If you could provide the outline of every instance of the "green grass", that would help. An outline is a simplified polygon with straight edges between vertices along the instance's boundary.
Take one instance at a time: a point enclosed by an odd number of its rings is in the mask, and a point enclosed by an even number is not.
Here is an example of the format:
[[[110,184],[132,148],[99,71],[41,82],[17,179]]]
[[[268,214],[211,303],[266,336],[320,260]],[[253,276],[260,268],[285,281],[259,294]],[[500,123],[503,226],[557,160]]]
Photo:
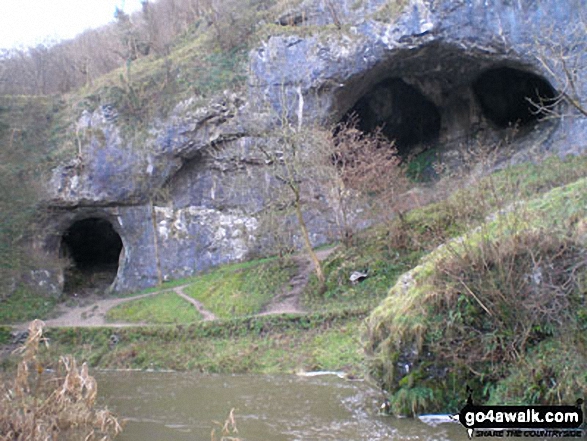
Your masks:
[[[87,361],[91,367],[115,368],[192,370],[209,373],[293,373],[299,371],[324,370],[339,370],[360,375],[362,371],[362,351],[360,343],[356,337],[366,311],[359,313],[343,313],[252,317],[212,322],[200,322],[187,325],[122,328],[114,330],[106,328],[56,328],[47,330],[46,336],[52,341],[45,360],[54,360],[56,354],[70,353],[81,361]],[[115,333],[119,342],[112,346],[110,338]]]
[[[297,269],[290,263],[270,258],[227,265],[212,269],[205,273],[188,278],[166,282],[162,286],[150,288],[139,293],[128,293],[124,296],[151,293],[179,286],[185,286],[184,290],[186,294],[199,301],[219,318],[231,318],[259,313],[277,294],[289,288],[288,282]],[[108,314],[108,319],[114,321],[140,322],[156,324],[175,323],[189,323],[195,320],[188,311],[178,317],[175,311],[185,301],[178,298],[176,294],[168,293],[153,297],[127,302],[111,310]]]
[[[396,221],[392,227],[399,231],[401,235],[429,250],[449,239],[459,236],[483,223],[486,217],[516,202],[531,199],[552,189],[570,183],[587,176],[587,155],[581,156],[569,156],[563,159],[553,156],[539,163],[526,163],[506,168],[495,173],[472,181],[467,180],[459,185],[463,186],[442,200],[413,210],[405,214],[402,221]]]
[[[220,318],[228,318],[259,313],[277,294],[289,288],[287,283],[297,269],[290,265],[274,259],[260,261],[254,261],[224,266],[194,278],[189,286],[184,289],[185,293],[203,303],[204,307]]]
[[[122,67],[100,78],[91,89],[82,89],[72,99],[80,109],[94,110],[98,106],[104,104],[113,105],[118,111],[120,116],[118,122],[124,136],[131,138],[136,136],[145,137],[147,126],[156,118],[164,118],[180,102],[190,98],[197,97],[201,106],[206,105],[210,99],[226,89],[239,90],[244,85],[247,49],[243,47],[228,51],[210,50],[201,39],[197,38],[179,48],[166,58],[146,58],[135,61],[130,67],[130,82],[128,78],[128,71],[126,67]]]
[[[0,300],[0,324],[10,324],[30,321],[36,318],[47,318],[51,316],[54,311],[57,304],[57,299],[48,296],[44,296],[34,292],[21,288],[8,297]]]
[[[305,291],[303,302],[306,309],[314,311],[340,311],[348,309],[373,309],[387,295],[389,287],[393,285],[399,276],[414,266],[422,255],[422,251],[411,249],[397,250],[390,248],[386,242],[386,230],[379,228],[373,228],[357,235],[357,245],[347,248],[341,247],[324,262],[323,267],[326,279],[326,290],[320,294],[317,278],[313,274]],[[353,271],[362,271],[368,273],[368,277],[361,283],[353,284],[348,280]]]
[[[120,298],[133,297],[138,295],[149,294],[171,289],[172,288],[188,285],[194,281],[199,275],[178,279],[176,279],[167,281],[161,284],[162,285],[155,286],[138,291],[130,291],[122,293],[113,294],[114,297]]]
[[[336,329],[330,329],[313,337],[308,344],[308,349],[303,352],[311,354],[314,365],[310,366],[311,370],[343,370],[347,371],[356,370],[356,367],[361,365],[363,358],[363,352],[359,340],[359,323],[352,322],[347,325],[338,326]]]
[[[384,5],[379,8],[373,15],[373,19],[383,22],[388,23],[394,20],[399,17],[400,13],[404,10],[408,3],[406,0],[388,0]]]
[[[432,166],[438,161],[438,148],[434,148],[425,151],[416,156],[407,164],[406,171],[407,176],[414,182],[427,182],[432,180],[435,176],[435,172]]]
[[[12,337],[11,332],[11,328],[7,326],[0,326],[0,345],[8,344],[11,341]]]
[[[108,321],[118,321],[136,323],[165,324],[189,324],[200,320],[201,316],[194,306],[173,292],[166,292],[150,297],[128,301],[108,311],[106,317]]]
[[[517,201],[536,197],[534,204],[549,203],[548,211],[558,215],[561,211],[580,209],[580,203],[554,207],[555,200],[560,202],[562,198],[549,198],[547,203],[536,196],[547,192],[555,187],[569,183],[587,175],[587,155],[563,158],[551,157],[537,164],[527,163],[513,166],[477,180],[451,194],[445,199],[413,210],[396,219],[387,225],[379,226],[358,233],[354,245],[346,249],[341,247],[324,262],[324,270],[326,277],[326,291],[318,296],[317,281],[313,276],[305,292],[305,306],[310,310],[323,311],[362,307],[373,308],[388,295],[389,288],[394,285],[399,276],[415,266],[422,257],[446,241],[464,234],[484,223],[486,217]],[[368,272],[369,278],[353,286],[348,279],[351,273],[356,270]]]

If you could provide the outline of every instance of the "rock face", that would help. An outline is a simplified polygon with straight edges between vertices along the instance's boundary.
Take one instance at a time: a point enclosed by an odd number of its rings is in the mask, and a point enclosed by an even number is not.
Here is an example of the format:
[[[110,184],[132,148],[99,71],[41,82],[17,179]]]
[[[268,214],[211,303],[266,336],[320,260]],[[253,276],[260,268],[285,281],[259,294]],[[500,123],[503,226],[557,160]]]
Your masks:
[[[250,55],[249,96],[242,98],[228,92],[203,106],[194,100],[179,103],[167,119],[150,122],[148,133],[128,139],[122,135],[116,108],[106,105],[80,115],[75,131],[79,157],[55,171],[49,187],[51,214],[45,224],[41,240],[47,253],[72,258],[63,236],[77,222],[91,218],[107,220],[123,243],[112,289],[120,291],[149,287],[161,279],[184,277],[212,266],[244,258],[264,241],[258,219],[273,185],[264,160],[255,147],[268,127],[275,125],[284,113],[297,125],[330,124],[356,113],[364,130],[371,130],[380,124],[406,154],[437,146],[448,159],[460,147],[474,146],[481,142],[499,142],[512,134],[509,127],[523,123],[516,136],[514,160],[524,160],[530,153],[553,151],[563,155],[586,150],[587,121],[571,103],[585,104],[587,93],[587,46],[580,14],[585,1],[533,0],[375,0],[328,2],[306,1],[280,23],[299,26],[299,36],[295,27],[284,27],[284,34],[270,37]],[[328,224],[324,218],[310,223],[317,243],[328,238]],[[553,118],[541,121],[552,104]],[[562,92],[571,99],[554,104]]]

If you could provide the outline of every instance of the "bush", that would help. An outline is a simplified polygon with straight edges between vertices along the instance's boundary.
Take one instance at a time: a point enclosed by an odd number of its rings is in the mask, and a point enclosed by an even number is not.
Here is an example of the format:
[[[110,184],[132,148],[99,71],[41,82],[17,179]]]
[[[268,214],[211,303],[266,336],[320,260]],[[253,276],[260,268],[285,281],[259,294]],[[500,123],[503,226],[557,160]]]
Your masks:
[[[93,440],[97,437],[104,441],[112,440],[122,429],[116,417],[106,409],[96,410],[94,406],[97,394],[97,382],[88,372],[88,368],[85,363],[78,369],[76,362],[71,356],[63,356],[60,360],[60,369],[64,373],[64,377],[49,374],[37,358],[40,344],[45,341],[43,337],[44,322],[35,319],[29,326],[27,342],[18,350],[22,355],[17,367],[16,378],[3,381],[3,390],[8,391],[0,396],[0,432],[3,436],[3,440],[25,440],[74,439]]]
[[[502,397],[510,402],[560,403],[570,398],[571,390],[586,388],[587,380],[580,375],[576,378],[569,372],[579,372],[587,366],[585,333],[587,310],[585,287],[587,264],[585,245],[580,232],[585,213],[585,187],[587,183],[584,179],[553,191],[541,198],[506,210],[467,235],[450,241],[429,254],[418,267],[400,277],[387,298],[372,314],[366,323],[367,351],[370,357],[370,372],[392,395],[390,402],[403,412],[454,411],[450,406],[465,398],[464,384],[468,383],[481,393],[482,399],[499,402]],[[551,355],[539,362],[542,355],[555,353],[558,346],[560,354],[569,354],[568,373]],[[530,394],[522,393],[521,378],[526,378],[523,386]]]

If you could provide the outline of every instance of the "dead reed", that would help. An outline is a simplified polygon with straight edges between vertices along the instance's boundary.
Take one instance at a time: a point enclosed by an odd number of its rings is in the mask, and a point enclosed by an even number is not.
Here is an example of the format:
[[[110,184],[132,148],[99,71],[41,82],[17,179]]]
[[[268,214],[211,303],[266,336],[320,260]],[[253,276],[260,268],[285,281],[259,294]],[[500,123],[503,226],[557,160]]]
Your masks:
[[[87,363],[83,363],[79,369],[73,356],[61,356],[58,372],[54,373],[48,371],[38,359],[41,343],[47,346],[47,342],[43,337],[44,322],[37,319],[30,323],[28,337],[24,345],[15,351],[21,358],[18,364],[15,378],[5,378],[2,382],[2,393],[0,397],[0,441],[28,441],[79,440],[89,441],[94,440],[108,441],[114,439],[123,429],[115,415],[106,409],[96,409],[97,385],[95,378],[89,375]]]

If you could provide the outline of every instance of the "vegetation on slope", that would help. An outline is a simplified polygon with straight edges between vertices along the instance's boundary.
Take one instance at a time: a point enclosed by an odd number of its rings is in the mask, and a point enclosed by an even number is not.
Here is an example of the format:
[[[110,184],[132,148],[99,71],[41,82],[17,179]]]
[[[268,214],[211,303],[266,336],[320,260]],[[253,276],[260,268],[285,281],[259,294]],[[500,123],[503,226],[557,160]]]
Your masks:
[[[388,297],[369,317],[365,329],[370,371],[391,394],[394,411],[405,414],[433,411],[454,411],[466,398],[463,384],[471,384],[484,401],[504,402],[527,400],[531,403],[572,402],[587,391],[587,358],[585,335],[587,311],[586,293],[587,267],[584,230],[587,213],[587,179],[581,179],[574,183],[554,189],[540,198],[511,207],[463,237],[447,242],[425,257],[420,265],[402,277],[391,290]],[[528,361],[546,356],[554,348],[569,356],[565,364],[544,361],[536,366],[529,365]]]
[[[289,289],[288,282],[298,269],[294,263],[275,259],[264,260],[228,265],[201,275],[185,288],[185,293],[202,303],[204,307],[220,318],[230,318],[260,313],[274,297]]]
[[[287,283],[297,269],[291,262],[274,259],[261,259],[241,263],[229,264],[192,277],[164,284],[160,289],[168,289],[172,286],[181,286],[185,294],[201,302],[204,308],[219,318],[230,318],[260,313],[273,297],[288,289]],[[196,312],[193,305],[170,291],[159,295],[126,302],[110,310],[107,314],[107,319],[111,321],[150,324],[186,324],[201,320],[200,314]]]
[[[58,303],[57,299],[44,293],[39,293],[25,286],[21,286],[10,294],[6,294],[4,298],[0,300],[0,324],[22,323],[40,317],[49,318],[54,312],[55,308]]]
[[[450,177],[444,185],[457,189],[442,197],[442,183],[432,188],[441,195],[438,201],[408,211],[385,224],[376,226],[358,233],[352,246],[339,248],[324,264],[326,279],[326,292],[317,296],[316,281],[312,280],[306,292],[305,303],[309,308],[321,310],[335,308],[374,307],[387,295],[390,287],[394,285],[398,277],[415,266],[420,258],[448,240],[460,236],[484,223],[487,217],[518,201],[534,198],[554,188],[587,176],[587,156],[562,158],[551,157],[539,163],[526,163],[506,168],[491,175],[474,180]],[[367,272],[368,276],[363,282],[353,285],[348,279],[353,270]]]
[[[291,277],[294,269],[277,261],[253,262],[219,268],[185,282],[185,292],[223,320],[200,324],[199,315],[188,302],[170,293],[126,303],[108,313],[112,320],[178,325],[123,329],[52,329],[52,353],[72,352],[92,365],[117,368],[165,368],[198,370],[204,372],[288,372],[320,369],[359,372],[364,359],[358,337],[361,320],[383,299],[362,327],[369,373],[389,391],[393,408],[399,414],[457,410],[465,400],[465,382],[474,388],[479,400],[501,404],[570,402],[587,393],[587,314],[586,291],[587,159],[583,157],[514,166],[478,181],[449,179],[448,187],[463,187],[431,204],[409,211],[398,210],[399,216],[359,234],[325,263],[325,285],[318,290],[316,279],[309,284],[303,304],[314,314],[256,317]],[[163,48],[152,34],[147,42],[155,51],[150,55],[135,53],[144,33],[156,29],[147,21],[143,28],[129,29],[117,67],[100,77],[85,72],[81,82],[63,86],[70,94],[64,102],[47,98],[4,97],[0,105],[0,142],[10,147],[1,151],[0,206],[4,215],[0,228],[0,277],[10,285],[0,294],[0,322],[16,322],[50,311],[57,301],[35,296],[19,287],[19,279],[28,258],[18,246],[28,232],[24,226],[37,215],[38,188],[12,185],[16,182],[33,182],[43,166],[75,150],[75,139],[63,139],[66,126],[82,112],[104,105],[116,107],[122,128],[141,131],[156,118],[165,117],[179,101],[192,97],[204,101],[226,89],[239,90],[244,84],[247,51],[260,33],[292,32],[276,24],[258,25],[262,21],[272,21],[288,6],[287,2],[252,0],[241,2],[226,0],[217,8],[199,10],[180,38]],[[418,180],[434,159],[432,152],[411,163],[410,176]],[[406,3],[401,1],[386,3],[374,18],[387,21]],[[353,270],[367,271],[368,279],[353,286],[347,279]],[[36,85],[33,93],[48,94],[45,85]],[[0,338],[5,343],[10,337],[3,329]],[[122,18],[117,25],[129,26]],[[317,31],[308,26],[303,33]]]
[[[366,314],[346,313],[290,315],[246,317],[208,322],[193,323],[187,326],[155,326],[112,329],[108,328],[56,328],[48,330],[47,335],[51,342],[48,355],[69,353],[93,366],[104,368],[120,368],[192,370],[210,373],[292,373],[300,371],[325,370],[342,370],[354,374],[361,374],[362,349],[357,337],[360,325]]]
[[[472,290],[484,287],[492,274],[481,272],[477,244],[484,243],[484,258],[502,254],[527,265],[529,253],[539,259],[538,250],[546,250],[546,256],[559,246],[568,251],[571,261],[577,250],[575,236],[523,233],[531,223],[541,231],[581,229],[581,211],[585,206],[578,182],[556,190],[558,183],[570,182],[587,173],[587,157],[570,157],[564,160],[552,158],[540,164],[524,164],[501,171],[453,193],[443,200],[405,213],[388,224],[377,226],[359,233],[352,245],[340,248],[325,261],[326,291],[320,294],[315,280],[307,286],[303,305],[315,315],[238,318],[260,312],[275,293],[284,289],[297,268],[277,259],[254,261],[217,268],[189,279],[165,283],[163,289],[179,286],[224,320],[212,323],[195,323],[199,318],[194,308],[174,294],[133,301],[110,311],[110,319],[152,323],[181,323],[185,326],[125,329],[51,330],[52,350],[70,352],[93,365],[104,367],[196,369],[209,372],[271,372],[301,369],[347,369],[355,373],[361,371],[362,357],[358,335],[359,323],[388,293],[389,287],[395,285],[392,294],[370,318],[371,327],[379,330],[367,341],[373,356],[369,363],[370,372],[393,392],[398,392],[396,410],[405,411],[413,406],[409,399],[416,399],[416,410],[446,409],[453,403],[460,403],[462,383],[455,383],[455,390],[428,391],[424,373],[436,365],[436,358],[427,360],[419,372],[414,360],[413,374],[404,380],[391,360],[398,356],[383,351],[383,340],[392,349],[397,337],[393,310],[385,305],[395,302],[404,308],[401,320],[406,321],[413,314],[425,321],[419,309],[409,310],[403,296],[397,296],[398,278],[415,266],[420,258],[427,255],[422,262],[437,262],[440,251],[435,251],[438,246],[475,228],[477,237],[487,234],[491,240],[474,239],[475,247],[444,246],[444,271],[440,274],[431,263],[419,266],[441,292],[448,292],[450,274],[462,274],[470,278],[466,283]],[[464,320],[464,312],[477,307],[477,317],[486,312],[474,299],[453,294],[442,294],[454,303],[441,302],[429,327],[437,330],[446,328],[447,320]],[[10,308],[2,308],[5,322],[22,320],[32,312],[26,303],[10,303]],[[465,371],[473,380],[503,395],[508,383],[493,381],[504,372],[480,378]],[[366,281],[353,285],[347,279],[354,270],[368,271]],[[529,358],[539,350],[532,336],[525,345]],[[541,332],[555,333],[556,323],[537,324]],[[518,232],[514,239],[493,240],[506,235],[507,230],[503,225]],[[485,218],[501,210],[506,213],[490,223]],[[509,363],[523,373],[522,357]],[[535,199],[529,205],[519,206],[512,203],[523,199]],[[537,243],[537,236],[551,238],[552,243]],[[404,295],[424,295],[428,290],[416,290]],[[551,350],[557,342],[549,340],[543,350]],[[421,297],[414,296],[415,306],[425,305]],[[184,307],[180,315],[175,311],[179,300]],[[469,262],[476,262],[473,273]],[[460,262],[468,262],[463,269]]]
[[[27,97],[0,97],[0,164],[0,239],[0,302],[15,302],[8,298],[12,295],[30,298],[32,293],[20,293],[22,279],[26,271],[36,267],[34,253],[22,246],[25,241],[33,232],[33,222],[43,215],[39,205],[43,197],[42,179],[48,179],[50,167],[57,160],[51,148],[52,142],[61,125],[60,113],[62,104],[59,100],[51,98]]]
[[[213,2],[197,0],[159,0],[155,1],[143,1],[143,9],[130,16],[120,9],[115,12],[113,22],[97,29],[88,30],[72,40],[57,42],[48,41],[33,48],[13,49],[0,52],[0,95],[46,95],[70,93],[82,86],[91,86],[105,75],[117,69],[123,70],[134,62],[145,60],[166,62],[173,61],[168,72],[182,74],[180,67],[188,67],[188,64],[175,64],[174,53],[196,40],[205,41],[198,55],[222,52],[228,53],[237,48],[242,49],[250,45],[250,41],[262,23],[275,22],[285,10],[298,4],[299,0],[222,0]],[[197,59],[191,56],[190,61],[197,67]]]
[[[159,324],[181,324],[192,323],[200,320],[201,316],[190,303],[178,296],[173,292],[165,292],[157,295],[126,302],[108,311],[106,316],[109,321],[120,322]]]

